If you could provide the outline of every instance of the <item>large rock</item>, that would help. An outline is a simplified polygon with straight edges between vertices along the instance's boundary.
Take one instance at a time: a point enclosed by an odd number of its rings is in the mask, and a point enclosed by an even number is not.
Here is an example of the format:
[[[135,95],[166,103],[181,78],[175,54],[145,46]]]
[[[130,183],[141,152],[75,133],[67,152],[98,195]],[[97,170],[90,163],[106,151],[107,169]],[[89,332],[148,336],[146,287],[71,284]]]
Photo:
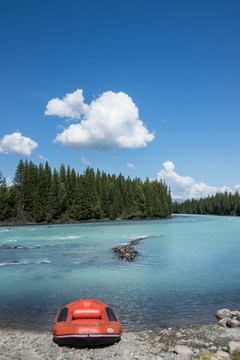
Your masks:
[[[186,356],[190,356],[194,355],[193,351],[188,347],[184,345],[176,345],[174,348],[174,352],[180,355]]]
[[[229,317],[221,319],[220,319],[218,323],[220,326],[226,327],[229,320],[230,322],[231,320],[231,318]]]
[[[230,341],[228,345],[229,353],[231,354],[235,351],[240,352],[240,342],[236,342],[232,341],[231,342]]]
[[[228,309],[221,309],[217,311],[216,316],[220,319],[226,318],[227,317],[232,318],[232,314],[230,310]]]
[[[240,325],[240,321],[232,319],[228,321],[227,322],[227,326],[231,328],[236,328]]]
[[[230,357],[229,353],[228,353],[224,351],[219,350],[216,352],[216,356],[220,359],[224,359],[222,360],[226,359],[230,359]]]
[[[239,311],[231,311],[231,313],[233,317],[237,317],[238,314],[240,314]]]

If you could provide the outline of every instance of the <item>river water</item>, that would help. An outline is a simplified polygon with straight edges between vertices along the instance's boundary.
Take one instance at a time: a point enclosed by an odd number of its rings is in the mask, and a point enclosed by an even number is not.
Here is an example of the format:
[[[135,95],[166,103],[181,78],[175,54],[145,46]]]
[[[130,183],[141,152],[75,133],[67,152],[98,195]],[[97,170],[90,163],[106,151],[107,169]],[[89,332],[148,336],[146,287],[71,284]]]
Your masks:
[[[240,218],[192,215],[184,215],[162,220],[120,221],[42,226],[0,227],[0,325],[17,328],[45,330],[51,329],[58,309],[71,302],[81,298],[92,298],[102,301],[115,308],[120,318],[124,330],[136,330],[161,326],[174,326],[193,325],[214,322],[216,310],[227,307],[239,311],[240,295]],[[133,262],[121,261],[113,251],[112,247],[129,243],[132,239],[143,238],[134,248],[140,253]]]

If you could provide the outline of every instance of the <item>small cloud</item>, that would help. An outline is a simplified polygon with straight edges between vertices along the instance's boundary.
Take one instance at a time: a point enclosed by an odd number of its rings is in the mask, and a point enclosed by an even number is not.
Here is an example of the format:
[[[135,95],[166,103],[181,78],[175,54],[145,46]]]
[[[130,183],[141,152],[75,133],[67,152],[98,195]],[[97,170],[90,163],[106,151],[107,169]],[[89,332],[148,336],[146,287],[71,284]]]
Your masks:
[[[71,125],[58,134],[54,142],[60,142],[64,145],[72,149],[79,150],[88,149],[106,151],[117,149],[133,149],[142,147],[146,147],[148,142],[151,142],[154,138],[154,134],[149,132],[140,119],[138,109],[130,97],[126,94],[122,92],[116,93],[109,91],[102,94],[88,105],[84,103],[83,90],[79,89],[74,92],[66,95],[63,99],[55,98],[49,101],[46,108],[45,115],[55,115],[61,117],[66,117],[75,120],[80,120],[80,122]]]
[[[166,120],[161,120],[160,123],[166,123]]]
[[[235,191],[239,191],[240,189],[240,184],[238,184],[233,187],[237,190]]]
[[[45,161],[49,161],[49,159],[41,155],[37,156],[42,160]]]
[[[18,131],[14,133],[9,135],[5,135],[1,140],[0,143],[0,153],[11,154],[19,155],[30,156],[32,152],[38,145],[35,141],[29,138],[24,136],[19,132]]]
[[[59,124],[56,126],[57,130],[64,130],[64,126],[60,124]]]
[[[13,183],[10,176],[8,178],[7,176],[6,182],[8,187],[10,187],[14,184]]]
[[[85,157],[81,156],[81,160],[83,164],[90,165],[91,165],[91,161],[90,163]]]
[[[162,180],[166,182],[166,183],[170,188],[173,199],[187,199],[205,197],[213,195],[219,192],[232,192],[233,190],[229,187],[225,186],[221,187],[216,187],[208,185],[202,182],[197,181],[192,178],[188,176],[182,176],[178,174],[175,170],[175,164],[171,161],[167,161],[163,163],[164,170],[163,168],[158,174],[158,180]]]
[[[127,163],[127,167],[131,169],[135,169],[135,165],[130,163]]]

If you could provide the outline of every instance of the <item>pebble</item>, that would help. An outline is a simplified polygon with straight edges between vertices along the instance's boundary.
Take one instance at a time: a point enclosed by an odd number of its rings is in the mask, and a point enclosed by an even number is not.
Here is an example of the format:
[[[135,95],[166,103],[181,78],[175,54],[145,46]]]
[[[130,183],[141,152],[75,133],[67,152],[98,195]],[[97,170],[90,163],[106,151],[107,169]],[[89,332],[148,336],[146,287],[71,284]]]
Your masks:
[[[151,353],[154,354],[159,354],[159,349],[151,349]]]
[[[180,355],[187,356],[191,356],[193,355],[193,351],[188,347],[183,345],[176,345],[174,348],[174,352]]]

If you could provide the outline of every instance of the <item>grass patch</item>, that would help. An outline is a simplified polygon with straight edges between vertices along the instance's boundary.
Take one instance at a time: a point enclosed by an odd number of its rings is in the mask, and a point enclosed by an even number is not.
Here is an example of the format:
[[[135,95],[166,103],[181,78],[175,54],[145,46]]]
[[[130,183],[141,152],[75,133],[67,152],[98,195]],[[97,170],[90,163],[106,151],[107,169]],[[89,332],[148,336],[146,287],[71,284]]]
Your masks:
[[[199,360],[211,360],[211,358],[212,356],[216,358],[216,354],[212,352],[208,352],[208,353],[201,354],[199,358]],[[233,360],[235,360],[234,358]]]
[[[233,360],[240,360],[240,351],[238,350],[233,351],[230,355],[230,359]]]

